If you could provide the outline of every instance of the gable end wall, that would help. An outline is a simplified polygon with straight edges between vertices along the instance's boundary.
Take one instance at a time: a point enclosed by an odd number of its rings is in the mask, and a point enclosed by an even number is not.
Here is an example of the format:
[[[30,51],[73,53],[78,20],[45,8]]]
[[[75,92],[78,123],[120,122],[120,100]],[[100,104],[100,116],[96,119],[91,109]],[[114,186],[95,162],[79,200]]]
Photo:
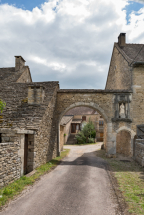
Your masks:
[[[131,69],[128,64],[128,63],[124,57],[121,54],[116,47],[115,45],[113,51],[110,65],[109,70],[108,76],[107,79],[106,88],[104,89],[122,89],[127,90],[131,89]]]

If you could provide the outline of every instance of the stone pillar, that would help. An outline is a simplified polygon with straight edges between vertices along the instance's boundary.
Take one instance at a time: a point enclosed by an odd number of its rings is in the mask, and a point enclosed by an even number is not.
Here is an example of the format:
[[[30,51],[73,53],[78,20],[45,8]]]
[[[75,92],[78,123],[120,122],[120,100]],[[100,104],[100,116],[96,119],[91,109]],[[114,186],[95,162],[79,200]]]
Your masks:
[[[112,133],[112,123],[107,123],[107,140],[106,147],[106,151],[109,157],[110,156],[111,157],[112,156],[116,156],[116,133]]]

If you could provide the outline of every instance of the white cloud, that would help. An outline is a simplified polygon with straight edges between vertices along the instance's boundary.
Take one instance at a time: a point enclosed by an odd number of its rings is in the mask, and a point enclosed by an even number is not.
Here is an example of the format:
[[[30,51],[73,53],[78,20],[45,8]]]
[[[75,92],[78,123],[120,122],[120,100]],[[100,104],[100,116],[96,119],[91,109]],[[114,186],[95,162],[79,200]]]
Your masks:
[[[0,5],[0,48],[0,67],[14,66],[14,55],[22,55],[30,67],[34,81],[49,81],[53,80],[60,81],[61,88],[104,88],[111,56],[113,45],[117,40],[119,33],[123,31],[127,33],[127,41],[137,43],[144,42],[143,28],[144,24],[144,9],[140,9],[139,13],[132,12],[129,25],[127,25],[126,18],[126,11],[122,9],[130,2],[123,0],[74,0],[52,0],[41,5],[41,8],[36,7],[31,11],[17,8],[14,6],[9,6],[8,4]]]

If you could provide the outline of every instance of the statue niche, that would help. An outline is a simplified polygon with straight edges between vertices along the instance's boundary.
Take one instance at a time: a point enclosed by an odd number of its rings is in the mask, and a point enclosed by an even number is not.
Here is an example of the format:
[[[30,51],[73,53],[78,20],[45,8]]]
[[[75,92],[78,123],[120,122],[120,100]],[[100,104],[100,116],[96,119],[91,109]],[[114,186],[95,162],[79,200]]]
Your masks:
[[[126,118],[125,108],[125,104],[124,103],[120,103],[122,104],[119,104],[119,118]]]

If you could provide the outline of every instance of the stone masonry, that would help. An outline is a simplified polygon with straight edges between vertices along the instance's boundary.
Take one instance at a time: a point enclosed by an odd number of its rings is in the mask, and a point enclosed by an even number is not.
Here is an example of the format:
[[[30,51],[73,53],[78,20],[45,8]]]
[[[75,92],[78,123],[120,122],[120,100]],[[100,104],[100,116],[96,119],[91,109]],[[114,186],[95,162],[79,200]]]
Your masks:
[[[104,145],[108,156],[112,157],[116,155],[116,151],[127,156],[133,156],[134,142],[136,135],[137,125],[143,124],[144,120],[143,116],[144,108],[144,44],[127,44],[125,34],[121,33],[119,37],[118,42],[114,44],[106,86],[105,90],[65,90],[59,89],[59,82],[32,82],[29,66],[25,66],[25,60],[20,56],[15,56],[15,67],[7,68],[0,68],[0,99],[6,102],[6,107],[0,117],[0,186],[6,185],[10,182],[31,171],[40,165],[46,162],[60,154],[60,121],[67,111],[75,107],[83,106],[92,108],[100,113],[104,120]],[[121,132],[123,135],[123,143],[119,140]],[[127,136],[127,131],[129,134],[129,139]]]

